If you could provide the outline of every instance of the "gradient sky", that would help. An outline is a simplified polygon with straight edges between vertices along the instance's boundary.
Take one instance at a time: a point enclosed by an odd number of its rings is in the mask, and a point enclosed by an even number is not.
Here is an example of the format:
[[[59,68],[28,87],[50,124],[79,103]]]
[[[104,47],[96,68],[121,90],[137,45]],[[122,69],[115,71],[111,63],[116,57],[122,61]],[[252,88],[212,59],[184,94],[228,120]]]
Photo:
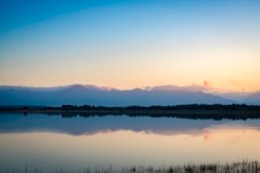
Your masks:
[[[77,83],[113,87],[123,89],[148,86],[163,85],[203,85],[225,91],[260,91],[260,0],[220,0],[216,1],[208,0],[123,0],[119,1],[69,0],[0,0],[0,85],[47,86],[67,85]]]

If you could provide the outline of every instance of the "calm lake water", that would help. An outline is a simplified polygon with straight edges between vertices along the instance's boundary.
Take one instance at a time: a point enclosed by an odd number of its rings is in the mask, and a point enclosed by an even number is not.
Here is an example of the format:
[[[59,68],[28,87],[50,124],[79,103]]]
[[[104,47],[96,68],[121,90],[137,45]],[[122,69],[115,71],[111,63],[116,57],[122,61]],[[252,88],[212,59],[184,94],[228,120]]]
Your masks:
[[[86,168],[105,167],[123,167],[137,165],[149,166],[147,165],[157,166],[188,163],[199,163],[203,162],[207,163],[216,162],[239,161],[246,159],[260,159],[260,120],[241,120],[237,121],[227,120],[216,121],[212,120],[198,120],[170,118],[133,117],[123,116],[87,117],[89,118],[80,117],[64,118],[58,115],[51,116],[40,114],[30,114],[26,116],[19,114],[0,114],[0,172],[5,172],[12,169],[25,170],[27,164],[28,169],[39,168],[43,171],[54,172],[61,169],[70,171],[81,170]]]

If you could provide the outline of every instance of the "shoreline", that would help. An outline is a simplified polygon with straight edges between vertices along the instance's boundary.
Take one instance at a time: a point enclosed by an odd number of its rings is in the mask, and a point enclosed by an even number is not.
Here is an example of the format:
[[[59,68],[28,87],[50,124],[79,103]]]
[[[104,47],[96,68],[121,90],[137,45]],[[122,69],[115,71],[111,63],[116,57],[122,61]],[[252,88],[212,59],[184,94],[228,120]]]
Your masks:
[[[50,107],[44,106],[40,107],[34,106],[0,106],[0,113],[19,113],[27,115],[27,114],[40,113],[50,115],[55,115],[59,114],[65,117],[71,117],[79,115],[84,117],[95,116],[102,116],[111,115],[120,116],[124,115],[137,117],[139,116],[162,117],[190,118],[193,119],[244,119],[260,119],[260,106],[246,105],[188,105],[166,106],[152,106],[148,107],[140,106],[116,107],[94,106],[87,105],[81,106],[68,105],[64,105],[60,107]]]

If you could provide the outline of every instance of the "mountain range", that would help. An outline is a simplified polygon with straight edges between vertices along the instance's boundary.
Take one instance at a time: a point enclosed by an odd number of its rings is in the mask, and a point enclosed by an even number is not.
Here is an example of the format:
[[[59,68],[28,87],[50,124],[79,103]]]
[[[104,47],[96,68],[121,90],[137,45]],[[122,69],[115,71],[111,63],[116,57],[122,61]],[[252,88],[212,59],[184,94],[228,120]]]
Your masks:
[[[59,106],[65,104],[79,105],[114,106],[122,106],[139,105],[143,106],[158,105],[170,105],[193,104],[231,104],[235,103],[252,104],[260,104],[260,92],[250,93],[218,93],[208,92],[206,88],[202,86],[187,86],[183,87],[170,85],[165,86],[147,87],[143,89],[121,90],[95,86],[93,85],[82,85],[77,84],[65,86],[41,88],[33,87],[11,86],[0,86],[0,106],[15,105]]]

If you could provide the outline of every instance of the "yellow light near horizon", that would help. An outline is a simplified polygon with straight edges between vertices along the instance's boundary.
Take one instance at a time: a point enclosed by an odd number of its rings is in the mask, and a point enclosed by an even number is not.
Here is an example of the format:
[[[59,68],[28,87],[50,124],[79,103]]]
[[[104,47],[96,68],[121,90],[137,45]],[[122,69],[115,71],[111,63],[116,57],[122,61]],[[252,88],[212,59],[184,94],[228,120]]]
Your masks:
[[[150,47],[133,53],[129,47],[124,51],[119,50],[115,51],[107,50],[103,52],[97,53],[80,52],[76,54],[77,58],[71,59],[71,55],[55,57],[47,57],[54,60],[51,64],[44,60],[44,57],[33,60],[20,60],[19,63],[13,64],[6,63],[1,70],[0,77],[2,85],[45,86],[56,86],[74,84],[90,84],[115,88],[120,89],[125,89],[142,88],[147,86],[170,85],[186,86],[189,85],[203,85],[204,81],[210,82],[212,90],[237,92],[252,91],[256,91],[260,90],[260,78],[258,77],[260,73],[260,61],[259,59],[260,51],[253,47],[252,48],[235,46],[230,46],[226,47],[218,45],[219,47],[198,45],[197,46],[187,45],[187,50],[179,49],[170,50],[170,44],[165,48]]]

